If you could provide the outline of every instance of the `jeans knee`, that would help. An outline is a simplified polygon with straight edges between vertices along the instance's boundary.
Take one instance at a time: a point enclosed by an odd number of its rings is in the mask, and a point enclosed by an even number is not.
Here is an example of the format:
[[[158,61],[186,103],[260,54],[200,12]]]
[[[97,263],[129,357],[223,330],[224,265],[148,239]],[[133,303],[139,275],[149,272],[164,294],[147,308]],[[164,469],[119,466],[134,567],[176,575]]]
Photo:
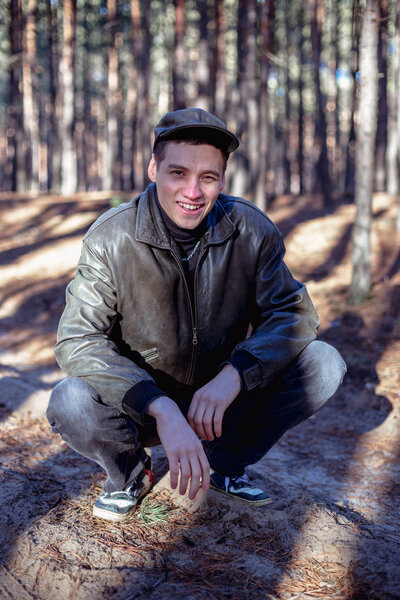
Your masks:
[[[79,401],[84,402],[85,398],[85,384],[79,378],[73,377],[68,377],[57,384],[51,393],[46,413],[46,416],[52,428],[53,432],[58,433],[63,429],[65,423],[72,419],[70,418],[75,416],[76,412],[80,413],[79,406]]]
[[[324,342],[318,340],[311,343],[305,350],[306,356],[303,356],[311,363],[312,369],[319,380],[319,386],[328,400],[334,394],[342,382],[347,370],[346,365],[339,351],[332,346]]]

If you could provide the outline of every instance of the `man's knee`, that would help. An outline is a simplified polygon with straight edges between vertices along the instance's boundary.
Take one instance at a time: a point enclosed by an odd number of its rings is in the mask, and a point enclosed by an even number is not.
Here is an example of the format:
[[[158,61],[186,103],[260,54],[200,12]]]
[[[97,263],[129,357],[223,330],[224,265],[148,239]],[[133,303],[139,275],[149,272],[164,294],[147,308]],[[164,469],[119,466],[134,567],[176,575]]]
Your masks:
[[[76,377],[68,377],[57,384],[51,393],[46,413],[47,418],[52,428],[53,432],[58,433],[63,430],[63,426],[66,422],[76,418],[79,419],[79,415],[82,415],[85,409],[84,406],[88,401],[89,394],[87,383]]]
[[[319,391],[322,397],[327,400],[334,394],[342,382],[347,369],[344,360],[338,351],[332,346],[324,342],[318,340],[310,343],[302,353],[299,358],[305,372],[310,373],[313,380],[313,384]]]

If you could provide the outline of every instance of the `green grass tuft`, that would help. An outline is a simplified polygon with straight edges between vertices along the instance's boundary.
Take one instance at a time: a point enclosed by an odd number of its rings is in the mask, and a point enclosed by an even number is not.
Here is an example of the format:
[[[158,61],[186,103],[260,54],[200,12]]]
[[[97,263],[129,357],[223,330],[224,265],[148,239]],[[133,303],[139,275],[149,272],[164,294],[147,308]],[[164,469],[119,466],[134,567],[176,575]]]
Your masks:
[[[138,516],[141,519],[146,523],[149,524],[161,522],[166,522],[168,519],[168,510],[169,510],[166,506],[158,505],[154,503],[149,503],[147,496],[141,503],[140,510]]]

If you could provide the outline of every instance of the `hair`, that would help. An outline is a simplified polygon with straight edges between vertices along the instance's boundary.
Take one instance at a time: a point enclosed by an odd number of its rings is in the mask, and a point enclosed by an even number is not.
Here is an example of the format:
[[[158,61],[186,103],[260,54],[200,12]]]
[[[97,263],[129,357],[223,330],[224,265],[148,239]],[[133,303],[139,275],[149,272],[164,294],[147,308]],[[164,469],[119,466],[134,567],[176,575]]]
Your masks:
[[[177,144],[182,143],[186,143],[190,145],[201,145],[203,144],[210,145],[221,151],[223,158],[223,169],[225,171],[229,154],[226,150],[226,139],[216,131],[217,132],[212,132],[209,130],[197,130],[194,138],[193,130],[183,130],[172,133],[170,137],[161,140],[156,143],[153,150],[155,160],[157,167],[165,159],[165,149],[168,144],[172,142]]]

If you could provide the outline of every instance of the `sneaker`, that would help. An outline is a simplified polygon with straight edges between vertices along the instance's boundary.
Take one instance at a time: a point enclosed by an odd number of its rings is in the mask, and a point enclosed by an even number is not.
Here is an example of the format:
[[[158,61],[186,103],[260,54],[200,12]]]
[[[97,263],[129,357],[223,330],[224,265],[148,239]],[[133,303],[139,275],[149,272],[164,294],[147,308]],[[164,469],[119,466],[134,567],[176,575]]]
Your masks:
[[[211,470],[210,481],[210,487],[246,503],[257,506],[268,504],[272,502],[272,499],[264,492],[260,489],[252,486],[249,481],[247,476],[229,477]]]
[[[93,516],[112,521],[120,522],[126,520],[135,509],[139,500],[149,492],[153,483],[153,473],[151,467],[151,458],[148,456],[145,462],[145,466],[143,470],[132,484],[126,490],[111,492],[104,492],[95,502],[93,508]]]

